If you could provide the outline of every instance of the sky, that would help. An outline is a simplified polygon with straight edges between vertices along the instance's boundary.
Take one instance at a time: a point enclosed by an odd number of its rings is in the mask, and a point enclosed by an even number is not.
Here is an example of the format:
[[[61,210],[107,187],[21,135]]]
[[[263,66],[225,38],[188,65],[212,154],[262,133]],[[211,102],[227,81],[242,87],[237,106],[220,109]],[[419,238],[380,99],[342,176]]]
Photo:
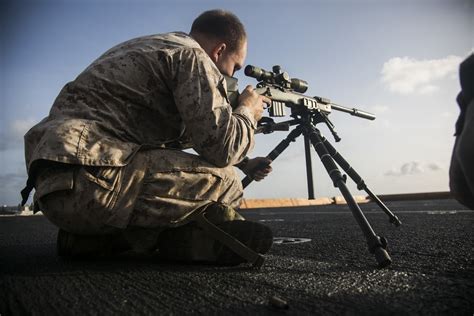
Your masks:
[[[354,1],[284,1],[272,0],[208,1],[176,0],[172,1],[78,0],[7,0],[0,3],[0,199],[0,204],[17,205],[20,200],[19,192],[25,184],[26,176],[23,149],[23,134],[47,115],[52,104],[62,87],[72,80],[94,60],[109,48],[121,42],[138,36],[175,31],[188,31],[195,17],[205,10],[220,8],[234,12],[245,25],[248,35],[248,53],[246,63],[269,69],[278,64],[293,77],[303,79],[309,83],[308,96],[321,96],[348,107],[355,107],[376,114],[377,120],[369,121],[335,111],[329,116],[342,140],[336,144],[324,125],[317,126],[376,194],[449,191],[448,171],[454,139],[454,124],[459,113],[455,99],[459,90],[458,70],[460,62],[474,51],[474,3],[470,0],[428,1]],[[304,146],[302,139],[297,139],[273,164],[273,172],[263,181],[250,184],[245,193],[246,198],[307,198]],[[319,159],[313,152],[313,170],[316,197],[341,195],[331,182]],[[266,135],[257,135],[255,148],[250,157],[265,156],[287,135],[285,131]],[[237,73],[240,88],[257,82],[242,73]],[[348,184],[354,195],[366,195],[357,190],[349,179]]]

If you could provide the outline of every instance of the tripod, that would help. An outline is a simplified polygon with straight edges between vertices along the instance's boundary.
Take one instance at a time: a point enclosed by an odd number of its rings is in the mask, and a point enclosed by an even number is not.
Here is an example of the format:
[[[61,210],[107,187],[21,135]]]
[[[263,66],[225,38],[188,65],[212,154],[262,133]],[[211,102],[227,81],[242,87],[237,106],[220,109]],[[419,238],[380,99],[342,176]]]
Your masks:
[[[273,161],[293,142],[302,134],[305,139],[305,145],[308,187],[309,199],[314,198],[310,150],[310,144],[313,146],[333,183],[340,191],[344,197],[351,211],[363,233],[367,241],[369,250],[375,257],[379,267],[384,268],[391,264],[391,259],[387,251],[387,242],[385,238],[377,236],[357,203],[346,185],[346,181],[347,177],[341,173],[336,163],[346,172],[357,185],[358,190],[365,190],[368,194],[381,208],[389,217],[391,223],[398,227],[402,222],[395,216],[379,198],[368,188],[364,181],[358,174],[327,140],[315,126],[319,123],[324,123],[328,126],[336,141],[341,140],[334,130],[334,126],[329,120],[326,114],[319,112],[313,112],[307,111],[292,120],[279,123],[268,123],[263,126],[263,133],[270,133],[276,130],[281,130],[281,127],[288,130],[290,126],[297,126],[266,156]],[[253,180],[248,176],[242,180],[243,188],[247,187]]]

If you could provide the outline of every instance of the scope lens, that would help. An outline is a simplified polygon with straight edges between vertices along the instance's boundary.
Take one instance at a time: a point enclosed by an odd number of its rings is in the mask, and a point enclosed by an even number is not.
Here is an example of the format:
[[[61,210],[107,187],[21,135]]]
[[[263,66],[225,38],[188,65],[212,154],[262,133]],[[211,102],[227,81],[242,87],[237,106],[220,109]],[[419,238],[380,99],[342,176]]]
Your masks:
[[[301,93],[303,93],[307,91],[308,87],[308,83],[305,81],[300,79],[292,78],[291,81],[291,88],[295,91]]]

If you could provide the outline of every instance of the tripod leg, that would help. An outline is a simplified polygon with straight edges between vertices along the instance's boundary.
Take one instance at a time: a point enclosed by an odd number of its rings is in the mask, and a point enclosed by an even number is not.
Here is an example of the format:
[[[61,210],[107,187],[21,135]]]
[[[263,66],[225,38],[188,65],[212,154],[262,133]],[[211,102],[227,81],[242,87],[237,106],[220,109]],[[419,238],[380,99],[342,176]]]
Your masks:
[[[291,142],[295,141],[296,138],[301,135],[302,131],[302,130],[301,126],[298,126],[292,130],[285,139],[282,140],[267,156],[267,158],[271,159],[273,161],[289,146]],[[243,188],[245,188],[253,181],[252,177],[246,176],[242,181]]]
[[[306,169],[307,177],[308,195],[308,199],[315,199],[314,190],[313,174],[312,170],[311,149],[310,145],[311,147],[310,141],[308,137],[304,136],[304,145],[305,151]]]
[[[362,211],[350,192],[345,183],[345,178],[341,173],[327,149],[318,130],[312,126],[306,126],[303,133],[309,137],[313,146],[320,158],[323,164],[334,184],[340,191],[344,197],[356,220],[367,240],[369,251],[374,254],[379,267],[383,268],[391,264],[391,259],[386,249],[387,244],[385,239],[376,235]]]
[[[389,217],[391,223],[392,223],[397,227],[401,225],[401,222],[396,215],[393,214],[388,208],[367,186],[362,178],[338,152],[324,136],[320,135],[323,143],[329,153],[337,163],[349,176],[357,185],[357,190],[364,190],[379,206]]]

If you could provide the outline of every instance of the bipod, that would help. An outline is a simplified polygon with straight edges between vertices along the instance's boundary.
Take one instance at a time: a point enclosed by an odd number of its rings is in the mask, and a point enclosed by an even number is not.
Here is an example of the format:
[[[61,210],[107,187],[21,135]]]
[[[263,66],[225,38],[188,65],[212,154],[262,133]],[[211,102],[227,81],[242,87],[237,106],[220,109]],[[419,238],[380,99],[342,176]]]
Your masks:
[[[346,185],[346,176],[341,173],[335,162],[346,172],[357,185],[358,190],[365,190],[369,195],[382,209],[390,217],[390,222],[397,226],[401,225],[400,221],[367,186],[364,181],[358,174],[340,154],[334,148],[315,126],[316,123],[323,122],[332,125],[326,116],[322,117],[312,114],[304,117],[295,119],[284,123],[288,125],[297,125],[266,157],[273,161],[293,142],[302,134],[309,143],[313,146],[333,183],[339,190],[345,199],[351,211],[363,233],[367,241],[369,251],[374,255],[380,268],[386,267],[391,264],[391,259],[387,251],[387,242],[385,238],[377,236],[373,229],[349,190]],[[246,187],[254,180],[247,175],[242,181],[243,187]],[[306,159],[310,159],[307,154]],[[307,162],[307,166],[311,164]]]

